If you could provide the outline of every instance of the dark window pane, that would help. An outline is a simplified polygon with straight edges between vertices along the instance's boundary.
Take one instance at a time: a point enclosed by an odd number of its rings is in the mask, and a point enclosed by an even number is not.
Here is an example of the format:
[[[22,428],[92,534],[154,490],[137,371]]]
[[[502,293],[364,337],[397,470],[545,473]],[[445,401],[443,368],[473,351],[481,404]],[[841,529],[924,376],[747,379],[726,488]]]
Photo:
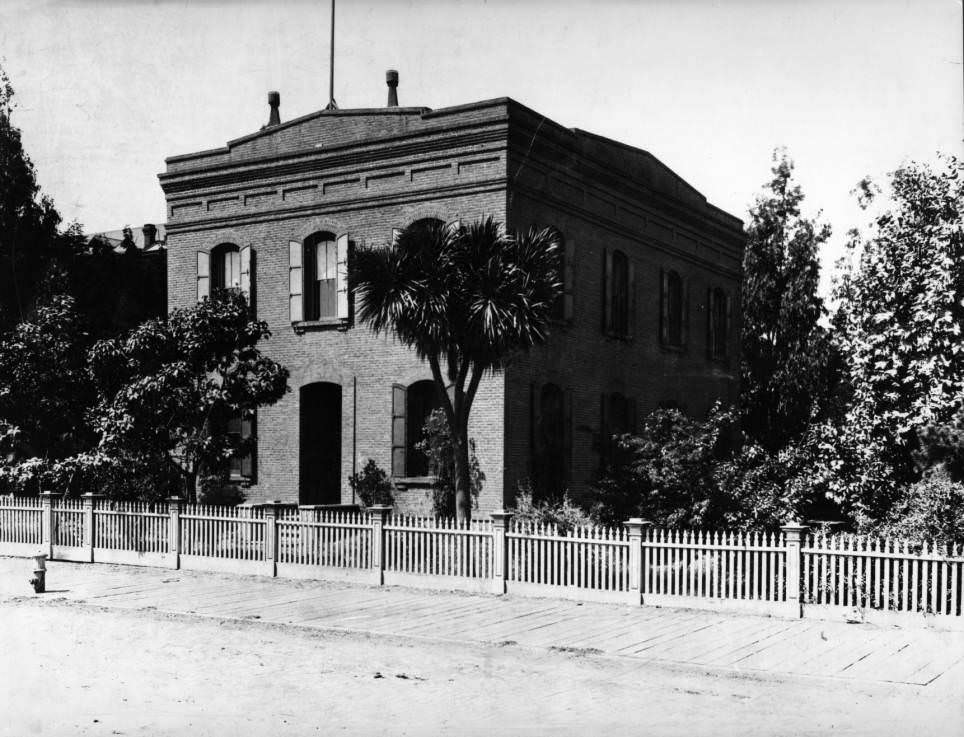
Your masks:
[[[406,459],[406,476],[427,476],[429,472],[427,455],[415,447],[424,438],[424,425],[432,411],[442,406],[434,381],[426,380],[413,383],[408,388],[407,394]]]

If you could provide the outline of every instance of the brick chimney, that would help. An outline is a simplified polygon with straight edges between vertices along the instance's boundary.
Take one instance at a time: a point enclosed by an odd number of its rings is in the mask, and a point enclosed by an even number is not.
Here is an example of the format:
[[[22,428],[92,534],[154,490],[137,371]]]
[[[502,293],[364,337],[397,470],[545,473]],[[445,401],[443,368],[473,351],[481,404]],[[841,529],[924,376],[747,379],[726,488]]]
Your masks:
[[[148,223],[143,225],[142,229],[144,245],[143,246],[143,250],[148,250],[156,244],[157,229],[155,225],[150,223]]]
[[[399,81],[399,75],[397,70],[389,69],[386,73],[386,80],[388,87],[388,100],[387,107],[397,107],[398,105],[397,89]]]
[[[280,93],[277,91],[268,91],[268,102],[270,109],[269,120],[266,127],[272,127],[280,124],[280,113],[279,109],[280,105]]]

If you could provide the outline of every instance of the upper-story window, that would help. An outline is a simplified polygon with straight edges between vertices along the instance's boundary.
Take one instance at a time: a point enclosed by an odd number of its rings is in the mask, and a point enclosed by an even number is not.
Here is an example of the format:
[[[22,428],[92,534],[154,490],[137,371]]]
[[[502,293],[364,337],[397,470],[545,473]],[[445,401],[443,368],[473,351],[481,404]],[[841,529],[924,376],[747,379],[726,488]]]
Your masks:
[[[337,286],[337,248],[335,236],[330,233],[317,233],[306,239],[304,256],[305,320],[318,320],[324,317],[335,317],[337,308],[336,302]]]
[[[214,248],[211,253],[211,285],[213,289],[241,289],[241,256],[239,247],[233,244],[225,243]]]
[[[729,295],[722,288],[711,288],[708,293],[708,327],[707,342],[708,354],[711,359],[726,359],[727,351],[730,328],[730,317],[731,311]]]
[[[631,337],[634,306],[634,279],[633,266],[624,252],[616,250],[605,254],[604,317],[604,332],[615,337],[627,338]]]
[[[349,318],[348,266],[349,250],[349,236],[345,234],[336,236],[329,232],[317,232],[309,236],[303,241],[289,241],[289,310],[291,323],[323,321],[328,319],[345,320]]]
[[[660,340],[665,345],[673,347],[682,347],[685,342],[686,320],[686,303],[685,288],[683,280],[679,273],[674,270],[662,271],[661,296],[661,311]]]

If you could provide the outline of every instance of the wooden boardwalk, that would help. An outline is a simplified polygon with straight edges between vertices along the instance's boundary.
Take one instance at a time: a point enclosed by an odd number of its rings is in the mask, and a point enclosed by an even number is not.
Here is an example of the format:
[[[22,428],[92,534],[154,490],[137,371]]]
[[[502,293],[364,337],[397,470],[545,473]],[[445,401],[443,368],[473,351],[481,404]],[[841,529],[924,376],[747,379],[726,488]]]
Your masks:
[[[805,676],[916,685],[960,683],[964,673],[964,637],[963,633],[715,613],[674,609],[582,603],[556,600],[430,592],[396,587],[378,587],[121,566],[48,562],[48,597],[113,608],[138,609],[228,619],[251,619],[274,624],[397,637],[569,650],[760,675]],[[32,560],[0,557],[0,600],[33,595],[27,586]]]

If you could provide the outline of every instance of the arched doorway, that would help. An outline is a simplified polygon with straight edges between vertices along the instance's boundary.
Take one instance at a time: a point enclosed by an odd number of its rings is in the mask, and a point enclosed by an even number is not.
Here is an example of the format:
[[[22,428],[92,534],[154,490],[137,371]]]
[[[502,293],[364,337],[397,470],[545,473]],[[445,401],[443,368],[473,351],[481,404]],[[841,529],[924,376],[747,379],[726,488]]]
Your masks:
[[[338,384],[326,382],[317,382],[302,386],[299,392],[300,435],[299,440],[300,471],[299,486],[299,504],[338,504],[341,500],[342,387]]]

